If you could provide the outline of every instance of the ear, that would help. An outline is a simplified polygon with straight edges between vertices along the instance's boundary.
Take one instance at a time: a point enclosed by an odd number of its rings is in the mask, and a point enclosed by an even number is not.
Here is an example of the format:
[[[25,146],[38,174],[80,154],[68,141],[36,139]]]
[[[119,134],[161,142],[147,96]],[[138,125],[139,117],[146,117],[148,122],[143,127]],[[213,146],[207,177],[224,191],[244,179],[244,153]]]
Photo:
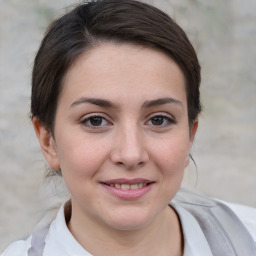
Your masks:
[[[32,119],[34,129],[39,142],[41,147],[42,153],[43,151],[44,156],[48,163],[50,167],[56,170],[60,170],[60,166],[59,162],[56,148],[56,144],[52,134],[47,130],[46,129],[38,119],[37,117],[33,117],[33,121]]]
[[[185,166],[186,168],[189,164],[190,153],[194,140],[198,127],[198,119],[196,119],[193,123],[191,128],[190,129],[190,134],[189,145],[185,161]]]

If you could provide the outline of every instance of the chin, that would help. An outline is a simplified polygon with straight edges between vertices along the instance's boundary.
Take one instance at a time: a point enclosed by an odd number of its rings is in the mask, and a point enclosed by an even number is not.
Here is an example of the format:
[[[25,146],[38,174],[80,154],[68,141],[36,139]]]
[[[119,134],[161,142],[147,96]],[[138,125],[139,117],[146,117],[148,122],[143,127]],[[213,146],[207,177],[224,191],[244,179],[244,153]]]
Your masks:
[[[147,216],[149,214],[142,214],[142,212],[135,214],[134,212],[129,214],[129,211],[124,212],[126,213],[120,214],[122,213],[116,214],[108,221],[107,221],[109,226],[116,230],[123,231],[130,231],[142,229],[145,227],[152,221],[153,217]]]

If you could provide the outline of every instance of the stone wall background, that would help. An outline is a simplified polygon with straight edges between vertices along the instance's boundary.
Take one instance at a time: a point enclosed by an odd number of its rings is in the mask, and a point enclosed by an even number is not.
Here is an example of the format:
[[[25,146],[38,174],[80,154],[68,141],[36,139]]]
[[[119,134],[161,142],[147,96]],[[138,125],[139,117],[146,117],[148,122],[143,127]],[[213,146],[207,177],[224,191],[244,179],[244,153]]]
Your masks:
[[[218,0],[214,1],[206,0],[148,0],[147,2],[159,7],[169,13],[185,30],[192,41],[198,53],[202,67],[202,99],[204,106],[204,111],[200,119],[200,126],[196,139],[193,151],[193,155],[198,165],[198,170],[191,164],[185,173],[184,186],[209,195],[231,201],[256,206],[256,169],[255,165],[256,155],[256,51],[256,0]],[[13,240],[24,238],[28,235],[46,210],[54,207],[65,199],[67,195],[60,179],[49,182],[43,181],[45,165],[29,119],[30,82],[33,59],[43,35],[45,29],[51,20],[64,12],[66,6],[72,5],[75,1],[67,0],[10,0],[6,1],[0,0],[0,158],[0,251]]]

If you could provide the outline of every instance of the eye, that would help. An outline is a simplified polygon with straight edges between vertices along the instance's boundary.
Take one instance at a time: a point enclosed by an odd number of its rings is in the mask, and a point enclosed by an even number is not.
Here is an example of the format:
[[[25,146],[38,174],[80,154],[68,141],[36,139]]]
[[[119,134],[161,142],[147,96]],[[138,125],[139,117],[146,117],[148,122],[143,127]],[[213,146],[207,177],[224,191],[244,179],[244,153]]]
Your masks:
[[[102,128],[108,125],[110,125],[110,122],[105,118],[99,115],[89,115],[91,116],[86,116],[82,119],[81,123],[85,126],[91,128]]]
[[[172,124],[175,124],[175,120],[172,118],[168,116],[164,115],[156,115],[152,117],[148,120],[147,124],[155,127],[165,127]]]

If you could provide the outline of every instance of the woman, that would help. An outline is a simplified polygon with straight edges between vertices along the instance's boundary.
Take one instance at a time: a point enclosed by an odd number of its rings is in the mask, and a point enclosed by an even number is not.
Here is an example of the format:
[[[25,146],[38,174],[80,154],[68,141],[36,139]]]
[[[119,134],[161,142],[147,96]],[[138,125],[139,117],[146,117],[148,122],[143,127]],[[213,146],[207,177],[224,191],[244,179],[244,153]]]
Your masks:
[[[62,175],[70,194],[70,200],[61,207],[55,219],[44,226],[40,225],[26,241],[18,241],[7,248],[3,255],[147,255],[255,255],[255,242],[246,228],[239,219],[226,205],[210,199],[182,191],[176,196],[182,180],[184,169],[189,164],[190,151],[198,125],[198,116],[201,110],[199,87],[200,83],[200,66],[195,52],[183,30],[168,16],[154,7],[132,0],[104,0],[81,4],[72,11],[54,22],[48,30],[35,59],[32,82],[31,114],[34,127],[43,153],[53,172]]]

